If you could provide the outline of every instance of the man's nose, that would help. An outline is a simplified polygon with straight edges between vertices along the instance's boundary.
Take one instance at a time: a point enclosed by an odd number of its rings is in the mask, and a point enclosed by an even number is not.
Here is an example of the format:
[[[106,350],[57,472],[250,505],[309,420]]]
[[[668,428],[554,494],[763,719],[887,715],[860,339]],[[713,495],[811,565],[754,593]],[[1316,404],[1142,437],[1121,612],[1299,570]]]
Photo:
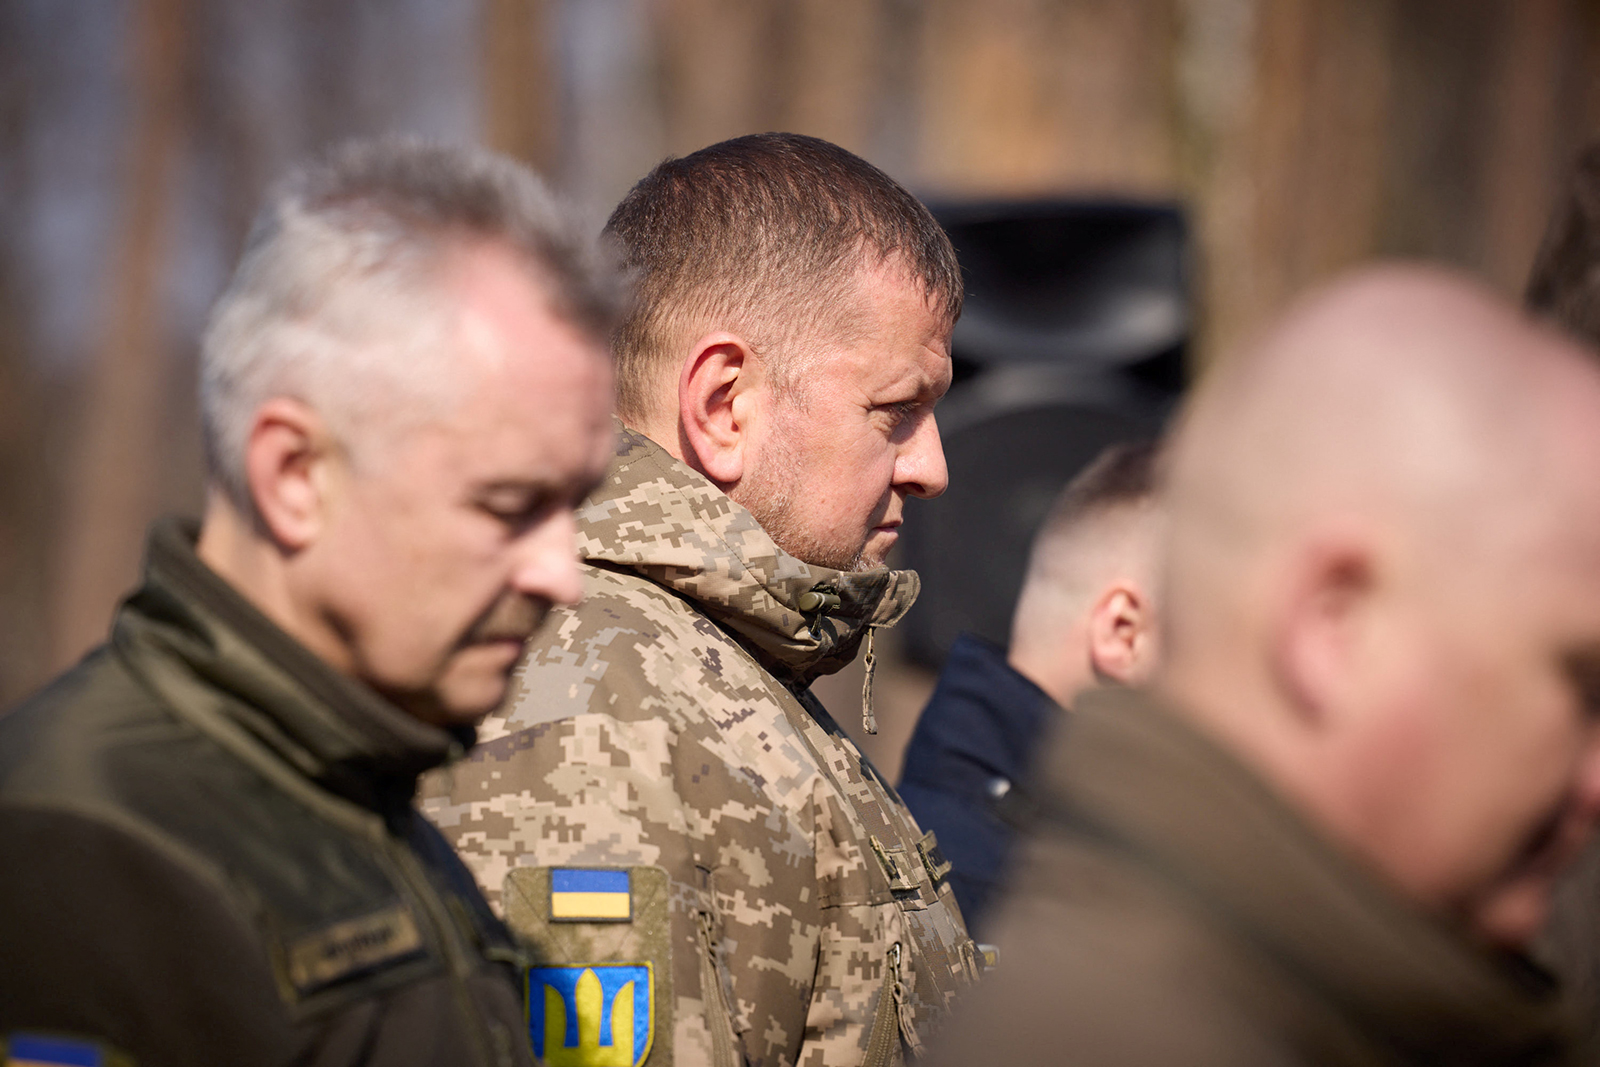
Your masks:
[[[924,498],[933,498],[942,494],[948,486],[948,470],[935,417],[930,413],[920,421],[910,438],[902,445],[896,460],[895,483],[911,495]]]
[[[1600,822],[1600,727],[1591,727],[1576,771],[1572,792],[1572,803],[1591,825]]]
[[[577,551],[575,514],[569,509],[563,509],[524,533],[517,548],[518,557],[514,565],[510,581],[511,587],[526,595],[541,598],[556,604],[575,605],[581,599],[583,587]]]

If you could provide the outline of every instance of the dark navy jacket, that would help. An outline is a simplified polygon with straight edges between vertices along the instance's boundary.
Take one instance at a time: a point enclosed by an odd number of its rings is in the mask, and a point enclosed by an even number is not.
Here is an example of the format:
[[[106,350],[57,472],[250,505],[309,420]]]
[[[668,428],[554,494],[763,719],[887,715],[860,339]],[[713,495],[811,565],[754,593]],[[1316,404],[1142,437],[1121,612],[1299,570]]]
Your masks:
[[[997,810],[997,800],[1015,808],[1017,783],[1025,778],[1031,756],[1061,710],[1039,687],[1008,665],[1003,649],[971,634],[962,634],[952,645],[936,688],[919,721],[907,751],[899,792],[924,830],[935,831],[943,855],[954,865],[950,880],[970,930],[980,931],[1012,852],[1015,829]]]

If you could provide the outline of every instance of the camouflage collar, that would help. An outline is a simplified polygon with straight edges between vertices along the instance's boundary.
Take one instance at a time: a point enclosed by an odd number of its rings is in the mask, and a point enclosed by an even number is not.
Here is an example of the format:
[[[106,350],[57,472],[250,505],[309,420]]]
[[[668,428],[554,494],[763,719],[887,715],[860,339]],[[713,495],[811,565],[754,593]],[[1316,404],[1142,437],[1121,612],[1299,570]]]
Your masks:
[[[915,572],[882,568],[848,573],[810,565],[780,549],[750,513],[703,477],[639,432],[620,427],[617,452],[602,486],[589,497],[578,516],[580,553],[589,563],[634,570],[692,602],[696,608],[753,648],[765,666],[786,681],[802,686],[851,662],[869,626],[893,626],[914,603],[921,585]]]

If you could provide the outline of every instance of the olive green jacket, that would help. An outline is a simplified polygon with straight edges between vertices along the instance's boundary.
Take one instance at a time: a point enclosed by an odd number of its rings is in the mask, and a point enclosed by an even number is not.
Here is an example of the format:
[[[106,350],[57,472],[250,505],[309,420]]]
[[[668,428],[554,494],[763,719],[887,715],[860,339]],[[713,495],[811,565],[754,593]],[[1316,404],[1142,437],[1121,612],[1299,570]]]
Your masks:
[[[421,724],[329,667],[276,627],[205,566],[193,552],[193,531],[168,522],[152,532],[143,586],[121,607],[109,642],[0,723],[0,1042],[22,1031],[97,1042],[145,1065],[411,1064],[531,1064],[509,938],[440,836],[411,806],[416,777],[459,752],[471,739]]]
[[[832,1067],[895,1063],[932,1036],[948,1003],[975,975],[978,964],[938,853],[895,793],[806,689],[812,678],[851,662],[870,626],[891,625],[910,607],[919,586],[913,573],[882,568],[850,574],[813,567],[782,551],[748,511],[646,437],[624,430],[608,477],[579,512],[579,544],[587,572],[584,602],[558,611],[532,640],[505,707],[485,721],[480,749],[427,786],[423,804],[518,930],[535,942],[549,968],[532,982],[536,1046],[551,1063],[632,1062],[648,1052],[647,1067],[691,1064]],[[588,922],[555,916],[551,869],[626,869],[632,911]],[[594,996],[597,1011],[560,1002],[592,964],[596,976],[633,967],[637,1035],[631,1044],[584,1038],[604,1033],[618,1002]],[[577,1013],[576,1044],[562,1034]]]
[[[1563,1061],[1565,1035],[1552,981],[1522,958],[1494,955],[1445,922],[1421,911],[1328,840],[1231,755],[1144,695],[1110,690],[1085,696],[1042,756],[1036,790],[1042,808],[996,926],[1000,968],[959,1009],[933,1062],[938,1065],[986,1063],[1240,1067],[1263,1065],[1541,1064]]]

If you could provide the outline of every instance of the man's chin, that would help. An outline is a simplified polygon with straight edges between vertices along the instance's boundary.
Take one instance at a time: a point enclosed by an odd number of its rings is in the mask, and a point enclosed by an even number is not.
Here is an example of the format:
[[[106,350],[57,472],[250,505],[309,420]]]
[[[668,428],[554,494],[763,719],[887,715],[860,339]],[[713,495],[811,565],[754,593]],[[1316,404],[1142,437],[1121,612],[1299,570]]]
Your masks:
[[[855,570],[866,570],[884,566],[899,536],[896,528],[877,528],[872,531],[861,550],[856,556]]]
[[[1492,945],[1522,951],[1537,937],[1547,921],[1553,884],[1548,876],[1540,874],[1524,876],[1499,888],[1477,903],[1469,917],[1469,923],[1476,933]]]
[[[520,642],[514,650],[495,647],[503,643],[497,642],[490,646],[475,645],[458,653],[450,671],[435,685],[426,689],[383,694],[402,710],[421,721],[440,727],[473,726],[501,706],[509,692],[512,670],[520,656]]]

